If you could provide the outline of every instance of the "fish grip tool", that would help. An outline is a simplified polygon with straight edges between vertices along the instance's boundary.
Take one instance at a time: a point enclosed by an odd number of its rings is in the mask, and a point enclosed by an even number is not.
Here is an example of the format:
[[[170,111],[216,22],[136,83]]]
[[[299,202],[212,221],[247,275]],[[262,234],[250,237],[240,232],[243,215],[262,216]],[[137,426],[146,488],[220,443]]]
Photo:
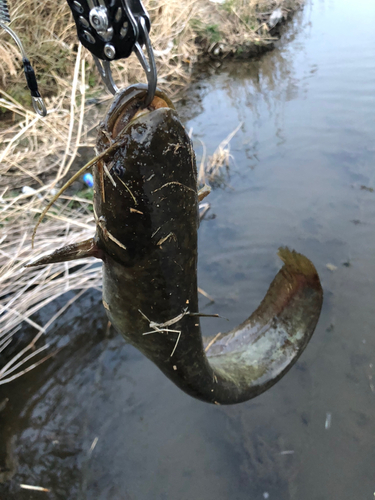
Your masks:
[[[113,80],[110,65],[111,61],[128,58],[134,51],[146,74],[148,85],[148,93],[145,104],[146,106],[150,104],[155,94],[157,81],[157,75],[154,57],[149,35],[151,24],[150,19],[140,0],[67,0],[75,21],[79,40],[92,54],[95,62],[103,81],[110,92],[114,95],[119,90]],[[145,47],[146,54],[142,49]]]
[[[13,39],[17,45],[21,53],[24,72],[26,79],[27,85],[30,91],[32,102],[35,112],[42,116],[46,116],[47,112],[44,102],[39,92],[36,78],[34,70],[19,38],[15,32],[9,26],[11,20],[6,0],[0,0],[0,27],[4,29]]]

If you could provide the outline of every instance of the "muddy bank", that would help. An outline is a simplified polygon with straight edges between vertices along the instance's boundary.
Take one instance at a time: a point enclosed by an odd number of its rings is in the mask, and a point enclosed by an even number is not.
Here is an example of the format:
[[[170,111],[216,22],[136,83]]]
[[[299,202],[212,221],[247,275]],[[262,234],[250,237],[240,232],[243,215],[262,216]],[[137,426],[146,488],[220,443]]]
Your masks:
[[[196,22],[194,25],[196,32],[195,42],[199,48],[198,64],[203,64],[205,59],[223,60],[227,58],[238,59],[246,59],[257,57],[275,48],[275,43],[279,40],[287,25],[297,11],[302,9],[305,1],[297,0],[285,0],[280,2],[264,2],[258,5],[257,3],[227,2],[214,6],[212,2],[206,7],[206,17],[210,23]]]

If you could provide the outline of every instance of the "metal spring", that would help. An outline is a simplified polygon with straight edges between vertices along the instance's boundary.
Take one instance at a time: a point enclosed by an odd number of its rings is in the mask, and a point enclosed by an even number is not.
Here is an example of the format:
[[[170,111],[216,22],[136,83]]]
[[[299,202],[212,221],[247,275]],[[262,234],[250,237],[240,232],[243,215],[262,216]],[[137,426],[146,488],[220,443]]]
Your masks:
[[[10,23],[10,16],[8,7],[7,2],[7,0],[0,0],[0,20],[4,22],[5,23]]]

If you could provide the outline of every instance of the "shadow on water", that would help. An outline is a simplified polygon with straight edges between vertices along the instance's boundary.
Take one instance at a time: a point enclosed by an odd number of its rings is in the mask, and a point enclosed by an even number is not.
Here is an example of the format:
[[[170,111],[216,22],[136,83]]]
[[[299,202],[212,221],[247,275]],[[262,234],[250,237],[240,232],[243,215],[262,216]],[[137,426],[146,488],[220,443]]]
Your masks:
[[[365,0],[366,16],[348,0],[317,1],[296,17],[278,47],[258,60],[210,67],[186,97],[180,111],[195,137],[205,142],[209,153],[242,121],[241,129],[230,143],[236,162],[225,189],[215,189],[209,198],[215,218],[203,221],[199,233],[199,285],[215,298],[215,304],[200,300],[205,312],[216,312],[230,320],[203,320],[204,334],[214,334],[239,324],[258,305],[280,265],[275,254],[279,245],[287,245],[311,258],[320,273],[325,291],[325,308],[313,339],[298,363],[275,387],[252,401],[233,407],[212,407],[184,395],[146,359],[110,330],[97,292],[88,292],[61,317],[49,335],[66,346],[56,357],[18,381],[0,388],[1,425],[0,464],[0,497],[8,500],[39,499],[168,499],[242,500],[246,499],[309,500],[372,498],[375,490],[373,468],[375,461],[375,358],[375,309],[373,300],[375,277],[375,194],[366,188],[375,188],[373,134],[375,126],[375,102],[373,98],[375,75],[375,32],[372,25],[375,3]],[[49,494],[20,490],[20,483],[49,487]],[[51,307],[40,314],[53,315]]]

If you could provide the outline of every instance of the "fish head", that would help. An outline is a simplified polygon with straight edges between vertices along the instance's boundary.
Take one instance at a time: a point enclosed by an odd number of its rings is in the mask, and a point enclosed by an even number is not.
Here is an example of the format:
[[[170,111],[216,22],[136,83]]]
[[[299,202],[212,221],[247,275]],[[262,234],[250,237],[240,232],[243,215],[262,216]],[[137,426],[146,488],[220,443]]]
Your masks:
[[[97,228],[97,237],[103,253],[129,267],[151,256],[170,238],[177,239],[177,233],[184,232],[183,221],[193,221],[186,230],[188,234],[196,233],[198,225],[197,181],[195,157],[190,139],[179,119],[172,103],[163,93],[157,90],[154,99],[148,107],[143,106],[147,90],[145,85],[135,85],[124,90],[116,96],[99,128],[97,147],[99,153],[108,152],[96,165],[93,170],[94,180],[94,211]]]

